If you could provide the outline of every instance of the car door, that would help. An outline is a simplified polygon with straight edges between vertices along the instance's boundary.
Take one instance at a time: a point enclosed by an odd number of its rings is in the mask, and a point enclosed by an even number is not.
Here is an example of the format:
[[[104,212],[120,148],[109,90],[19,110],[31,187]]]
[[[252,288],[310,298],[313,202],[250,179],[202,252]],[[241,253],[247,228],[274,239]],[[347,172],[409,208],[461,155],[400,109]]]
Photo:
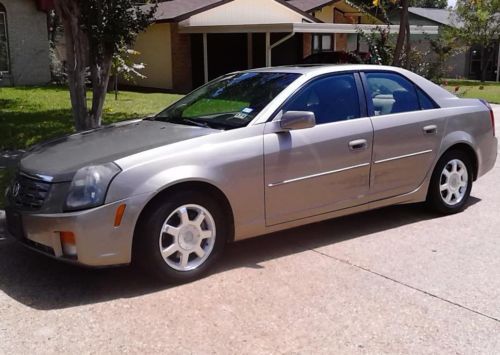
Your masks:
[[[418,188],[423,182],[432,165],[440,146],[445,124],[445,119],[437,106],[423,91],[402,75],[393,72],[376,71],[361,73],[367,96],[368,109],[370,113],[374,128],[373,159],[371,173],[371,182],[370,193],[373,200],[408,193]]]
[[[319,78],[308,83],[284,105],[275,119],[266,124],[264,139],[266,225],[274,225],[329,212],[362,203],[366,200],[369,187],[370,165],[372,152],[373,130],[370,119],[366,114],[366,107],[362,93],[361,82],[357,73],[344,73]],[[313,111],[316,118],[316,126],[300,130],[282,131],[278,117],[286,111]]]

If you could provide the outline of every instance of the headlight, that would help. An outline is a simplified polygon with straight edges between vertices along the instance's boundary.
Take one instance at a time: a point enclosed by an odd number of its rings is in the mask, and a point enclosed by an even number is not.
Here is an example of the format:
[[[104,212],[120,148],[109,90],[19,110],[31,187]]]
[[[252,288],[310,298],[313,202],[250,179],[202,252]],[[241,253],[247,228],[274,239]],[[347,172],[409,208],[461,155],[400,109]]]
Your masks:
[[[102,165],[84,167],[77,171],[72,181],[66,201],[65,209],[70,211],[87,209],[99,206],[104,204],[107,191],[110,184],[114,177],[121,171],[119,167],[112,163]]]

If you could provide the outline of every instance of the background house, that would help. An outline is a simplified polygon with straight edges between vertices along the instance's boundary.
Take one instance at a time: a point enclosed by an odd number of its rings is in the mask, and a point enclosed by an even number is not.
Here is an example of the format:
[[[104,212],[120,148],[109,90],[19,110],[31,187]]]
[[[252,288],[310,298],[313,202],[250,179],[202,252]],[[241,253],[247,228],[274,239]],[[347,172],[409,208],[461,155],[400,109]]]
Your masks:
[[[19,85],[39,85],[48,83],[50,79],[49,49],[47,23],[47,16],[44,11],[47,4],[45,1],[23,0],[0,0],[0,86]]]
[[[480,79],[481,73],[480,69],[481,65],[481,48],[478,46],[472,46],[464,51],[448,59],[445,65],[447,69],[447,77],[453,78]],[[427,8],[409,7],[409,21],[411,25],[435,26],[439,26],[440,30],[446,27],[460,25],[459,21],[453,18],[453,11],[449,9],[441,9]],[[494,49],[494,55],[488,64],[488,71],[486,80],[496,80],[496,76],[499,50],[498,45]],[[412,36],[413,44],[423,50],[428,49],[428,38],[437,35],[432,35],[426,36],[422,35]],[[389,15],[390,22],[394,24],[399,24],[399,11],[396,10]]]
[[[155,23],[139,36],[136,42],[135,49],[141,53],[140,58],[135,60],[145,63],[146,67],[143,72],[147,78],[136,80],[135,85],[146,87],[180,91],[187,91],[202,84],[208,80],[231,71],[275,65],[297,64],[312,53],[324,51],[368,51],[367,45],[362,42],[357,31],[357,25],[373,25],[382,24],[381,20],[365,12],[346,0],[335,1],[327,0],[234,0],[230,1],[210,0],[173,0],[160,3],[155,16]]]

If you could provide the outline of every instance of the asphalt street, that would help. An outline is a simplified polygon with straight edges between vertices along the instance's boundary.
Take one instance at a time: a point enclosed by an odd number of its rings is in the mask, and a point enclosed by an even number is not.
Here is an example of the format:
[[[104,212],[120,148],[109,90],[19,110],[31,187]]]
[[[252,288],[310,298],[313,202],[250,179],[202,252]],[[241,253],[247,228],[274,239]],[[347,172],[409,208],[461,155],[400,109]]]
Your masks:
[[[135,352],[152,353],[325,353],[500,354],[500,160],[494,169],[474,185],[469,205],[463,213],[446,217],[439,217],[429,213],[421,205],[396,206],[307,226],[231,245],[227,248],[224,258],[211,275],[200,281],[180,286],[164,286],[133,268],[90,270],[66,265],[35,254],[8,240],[0,240],[0,354],[57,352],[110,353]],[[497,130],[500,134],[500,110],[497,106]]]

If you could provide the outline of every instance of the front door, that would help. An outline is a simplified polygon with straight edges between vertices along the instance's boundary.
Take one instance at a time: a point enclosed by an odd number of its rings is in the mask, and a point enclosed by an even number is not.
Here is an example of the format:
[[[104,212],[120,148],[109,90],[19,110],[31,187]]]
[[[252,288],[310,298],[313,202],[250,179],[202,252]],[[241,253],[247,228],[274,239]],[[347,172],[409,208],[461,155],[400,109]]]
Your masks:
[[[373,136],[373,130],[370,118],[366,117],[360,104],[359,87],[353,73],[327,76],[313,81],[305,85],[283,108],[281,113],[288,111],[311,111],[315,113],[316,127],[282,132],[278,119],[266,124],[264,140],[266,221],[268,225],[274,225],[329,212],[365,202],[368,195]]]
[[[401,75],[387,72],[366,72],[365,77],[365,83],[367,88],[368,104],[370,108],[374,130],[373,162],[371,176],[371,186],[370,193],[373,200],[400,195],[414,191],[422,184],[436,158],[440,145],[445,126],[445,119],[442,112],[423,91]]]

